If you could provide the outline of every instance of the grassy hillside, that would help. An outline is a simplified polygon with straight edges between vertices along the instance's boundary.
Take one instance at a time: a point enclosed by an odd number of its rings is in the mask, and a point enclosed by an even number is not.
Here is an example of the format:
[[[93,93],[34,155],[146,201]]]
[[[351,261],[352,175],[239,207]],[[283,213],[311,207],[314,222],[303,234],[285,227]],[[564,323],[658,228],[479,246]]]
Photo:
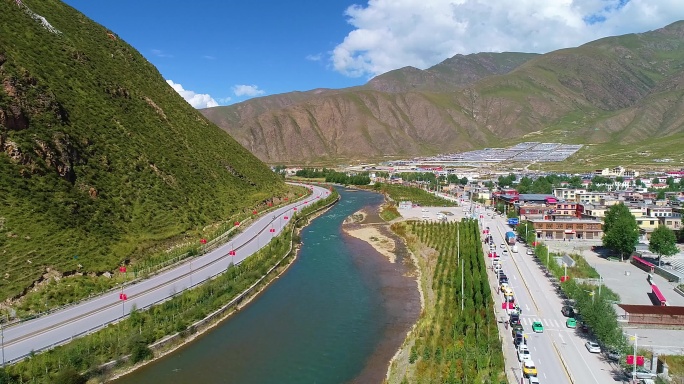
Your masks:
[[[18,294],[51,268],[65,273],[109,271],[125,260],[140,257],[140,251],[158,242],[204,226],[255,206],[285,191],[285,185],[270,170],[223,131],[208,121],[181,98],[146,59],[116,35],[58,0],[25,0],[21,7],[13,0],[0,0],[0,272],[0,299]],[[36,14],[45,18],[47,25]]]
[[[457,88],[464,87],[488,76],[508,73],[539,54],[511,52],[495,53],[488,52],[466,55],[456,55],[441,62],[425,70],[421,70],[413,67],[405,67],[376,76],[367,83],[364,87],[385,92],[404,92],[420,90],[427,91],[452,91]]]
[[[576,144],[596,145],[592,152],[603,158],[617,147],[631,152],[644,147],[652,147],[653,158],[670,158],[682,151],[671,151],[659,141],[666,139],[677,139],[684,131],[684,22],[677,22],[659,30],[602,39],[577,47],[534,56],[510,53],[457,56],[425,71],[407,67],[377,77],[366,86],[322,93],[296,103],[264,109],[258,114],[254,105],[265,106],[267,98],[201,111],[210,119],[216,122],[260,158],[269,162],[336,162],[436,154],[513,144],[525,141],[548,141]],[[642,156],[635,156],[634,161],[641,162]],[[230,123],[223,116],[233,116]]]

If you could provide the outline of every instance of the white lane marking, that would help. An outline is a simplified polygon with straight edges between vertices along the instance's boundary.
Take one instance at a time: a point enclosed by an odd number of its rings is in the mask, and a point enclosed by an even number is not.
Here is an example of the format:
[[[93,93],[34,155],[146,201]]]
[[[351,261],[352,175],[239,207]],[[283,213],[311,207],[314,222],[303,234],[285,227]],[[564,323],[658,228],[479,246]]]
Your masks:
[[[530,309],[528,305],[526,304],[525,303],[526,310],[529,311],[530,311]]]
[[[560,338],[562,343],[565,344],[566,344],[566,343],[561,334],[559,332],[559,338]]]

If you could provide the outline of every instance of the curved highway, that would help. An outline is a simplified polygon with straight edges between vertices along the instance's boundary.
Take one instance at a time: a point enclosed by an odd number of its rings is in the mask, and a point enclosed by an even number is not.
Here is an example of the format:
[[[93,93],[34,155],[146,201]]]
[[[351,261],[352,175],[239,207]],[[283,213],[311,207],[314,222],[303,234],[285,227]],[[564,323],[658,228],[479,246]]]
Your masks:
[[[329,196],[330,190],[320,187],[312,186],[312,194],[298,201],[265,214],[227,243],[203,255],[191,259],[177,266],[144,280],[126,286],[121,290],[116,290],[44,316],[8,327],[4,329],[4,355],[5,363],[12,363],[29,355],[32,351],[37,352],[65,343],[75,338],[95,331],[128,315],[133,306],[142,309],[161,302],[226,270],[232,264],[238,264],[268,244],[271,239],[279,234],[291,218],[293,213]],[[120,300],[121,293],[127,295],[127,300]]]

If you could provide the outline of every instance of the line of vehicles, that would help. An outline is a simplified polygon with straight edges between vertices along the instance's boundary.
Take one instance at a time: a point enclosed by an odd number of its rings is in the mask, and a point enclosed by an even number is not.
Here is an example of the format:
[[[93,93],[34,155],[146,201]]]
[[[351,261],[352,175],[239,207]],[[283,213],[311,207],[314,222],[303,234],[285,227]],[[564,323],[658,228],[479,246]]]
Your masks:
[[[537,376],[538,371],[534,362],[532,359],[530,350],[528,346],[523,327],[520,321],[521,309],[516,303],[513,289],[510,287],[508,278],[503,270],[499,256],[496,255],[496,245],[491,236],[487,236],[486,240],[489,245],[489,254],[492,260],[492,268],[498,279],[498,288],[503,296],[503,304],[508,312],[508,318],[505,324],[511,328],[511,334],[523,375],[527,384],[539,384],[540,382]],[[533,332],[540,333],[544,333],[543,324],[536,320],[532,325]],[[501,244],[502,251],[506,252],[506,244]],[[515,241],[515,236],[513,236],[513,244]],[[488,231],[489,227],[485,229]]]

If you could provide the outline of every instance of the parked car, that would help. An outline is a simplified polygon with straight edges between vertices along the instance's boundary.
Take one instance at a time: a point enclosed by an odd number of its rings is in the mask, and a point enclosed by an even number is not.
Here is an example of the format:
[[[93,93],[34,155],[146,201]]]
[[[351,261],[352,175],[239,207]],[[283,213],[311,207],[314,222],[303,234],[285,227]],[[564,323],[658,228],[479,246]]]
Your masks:
[[[515,324],[511,326],[511,333],[512,337],[515,337],[516,333],[519,333],[524,334],[524,328],[522,324]]]
[[[533,321],[532,328],[533,332],[538,333],[543,333],[543,324],[539,321],[535,321],[534,323]]]
[[[528,379],[528,384],[540,384],[540,383],[539,379],[535,376],[529,376]]]
[[[536,376],[537,374],[537,370],[535,365],[533,361],[531,360],[527,360],[523,362],[523,372],[524,376],[528,377],[531,376]]]
[[[530,249],[529,248],[526,252],[527,255],[534,255],[534,250]]]
[[[521,344],[526,344],[524,337],[524,334],[521,332],[517,332],[515,335],[514,340],[514,344],[516,347]]]
[[[566,320],[566,327],[569,328],[576,328],[576,319],[571,317]]]
[[[520,344],[518,349],[517,352],[518,360],[520,361],[524,361],[531,360],[531,354],[529,350],[525,344]],[[520,347],[524,347],[525,348],[520,348]]]
[[[639,379],[655,379],[657,376],[657,374],[653,372],[642,367],[637,367],[636,374],[636,378]],[[629,372],[631,376],[632,371],[630,370]]]
[[[619,361],[621,356],[620,352],[614,349],[610,349],[610,350],[606,352],[606,357],[610,360],[616,362],[618,362]]]
[[[520,319],[519,314],[514,312],[510,314],[509,323],[509,325],[520,324]]]
[[[567,305],[562,307],[561,312],[565,317],[576,317],[574,316],[575,314],[574,309],[570,306]]]
[[[591,341],[587,341],[585,344],[585,346],[590,353],[600,353],[601,351],[601,349],[599,345],[595,342]]]

